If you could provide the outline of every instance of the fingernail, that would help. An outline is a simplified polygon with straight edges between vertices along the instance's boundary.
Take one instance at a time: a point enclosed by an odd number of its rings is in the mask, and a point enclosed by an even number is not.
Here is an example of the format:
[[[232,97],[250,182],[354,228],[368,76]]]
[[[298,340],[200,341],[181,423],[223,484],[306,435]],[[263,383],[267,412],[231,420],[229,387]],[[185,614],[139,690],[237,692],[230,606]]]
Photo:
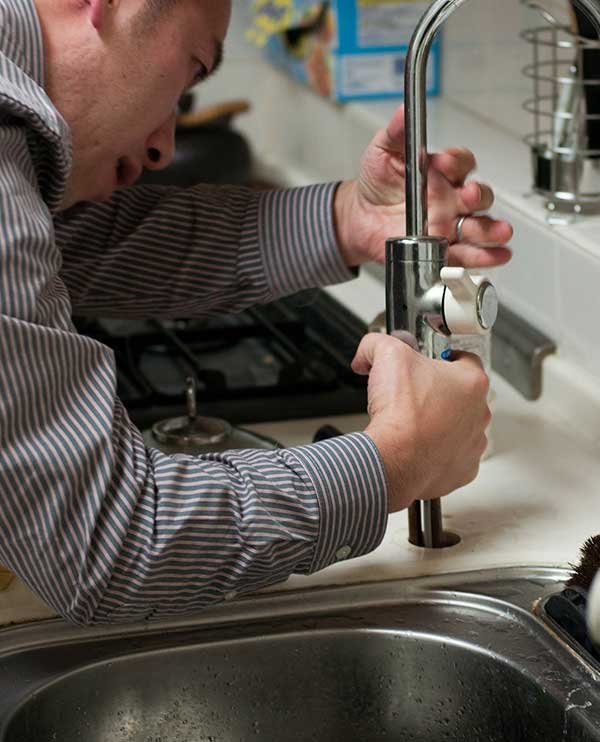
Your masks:
[[[452,357],[452,352],[453,352],[451,348],[448,348],[442,352],[440,358],[444,361],[450,361]]]

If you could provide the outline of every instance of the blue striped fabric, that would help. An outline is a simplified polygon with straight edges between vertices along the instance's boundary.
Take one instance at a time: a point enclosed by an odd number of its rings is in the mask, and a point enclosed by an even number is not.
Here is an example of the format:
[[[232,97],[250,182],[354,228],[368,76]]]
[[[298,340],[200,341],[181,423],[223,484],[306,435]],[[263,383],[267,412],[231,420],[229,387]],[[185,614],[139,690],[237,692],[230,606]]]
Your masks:
[[[235,451],[201,457],[171,456],[147,448],[116,395],[115,361],[110,349],[75,332],[71,311],[116,316],[203,316],[211,312],[234,311],[312,286],[350,279],[336,247],[331,214],[335,186],[326,185],[259,195],[242,189],[198,187],[186,191],[145,187],[120,190],[109,203],[80,205],[66,214],[56,213],[70,168],[70,140],[67,126],[43,91],[42,35],[32,0],[0,0],[0,559],[58,612],[76,623],[142,620],[197,610],[235,594],[243,594],[286,579],[292,573],[311,573],[333,563],[341,546],[351,546],[353,557],[369,552],[381,542],[387,518],[386,478],[378,451],[366,434],[358,433],[315,445],[279,451]]]

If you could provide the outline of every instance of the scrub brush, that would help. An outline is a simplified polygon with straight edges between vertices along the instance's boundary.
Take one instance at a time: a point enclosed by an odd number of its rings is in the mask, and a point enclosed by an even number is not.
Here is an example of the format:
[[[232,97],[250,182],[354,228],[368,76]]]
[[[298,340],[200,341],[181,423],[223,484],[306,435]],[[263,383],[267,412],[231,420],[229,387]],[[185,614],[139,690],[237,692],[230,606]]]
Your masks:
[[[596,655],[600,659],[600,535],[588,539],[582,548],[580,563],[574,569],[574,574],[568,584],[585,591],[587,612],[587,626],[590,642],[595,649]]]
[[[590,590],[593,581],[600,568],[600,535],[588,538],[581,549],[580,562],[576,565],[571,565],[573,571],[573,575],[566,584],[570,587],[580,588],[586,591]]]
[[[589,599],[589,592],[595,577],[600,569],[600,535],[589,538],[581,549],[580,560],[577,565],[571,565],[572,575],[563,591],[548,598],[544,606],[544,612],[559,627],[597,663],[600,663],[600,649],[592,640],[588,631],[587,620],[587,614]]]

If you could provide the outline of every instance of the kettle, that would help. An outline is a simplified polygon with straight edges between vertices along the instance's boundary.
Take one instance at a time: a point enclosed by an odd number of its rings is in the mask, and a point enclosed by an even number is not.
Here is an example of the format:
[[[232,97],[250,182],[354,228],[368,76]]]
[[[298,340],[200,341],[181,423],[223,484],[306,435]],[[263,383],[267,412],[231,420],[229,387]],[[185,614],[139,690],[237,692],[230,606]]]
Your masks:
[[[145,444],[152,448],[156,448],[169,455],[179,454],[200,455],[238,449],[260,449],[273,450],[281,447],[277,441],[245,429],[236,427],[222,419],[198,416],[196,400],[197,385],[194,377],[187,377],[186,382],[186,397],[187,415],[158,422],[148,431],[143,434]]]

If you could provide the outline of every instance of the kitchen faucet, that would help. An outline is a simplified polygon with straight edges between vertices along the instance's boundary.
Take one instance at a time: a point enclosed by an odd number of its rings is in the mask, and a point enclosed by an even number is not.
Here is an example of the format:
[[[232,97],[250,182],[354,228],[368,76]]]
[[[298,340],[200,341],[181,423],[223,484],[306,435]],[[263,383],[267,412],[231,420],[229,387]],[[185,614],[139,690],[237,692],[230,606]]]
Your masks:
[[[422,17],[413,34],[406,57],[405,78],[406,237],[389,239],[386,243],[386,320],[387,332],[413,343],[415,338],[420,352],[431,358],[439,357],[442,338],[455,334],[487,334],[497,318],[498,302],[494,286],[485,278],[471,278],[464,268],[448,268],[447,259],[449,243],[447,239],[428,235],[427,196],[427,130],[426,81],[428,57],[435,35],[443,24],[466,0],[434,0]],[[440,499],[429,502],[416,502],[409,510],[409,541],[415,545],[430,548],[442,548],[456,544],[460,538],[443,530],[441,504]],[[600,0],[572,0],[573,4],[587,14],[600,34]]]

